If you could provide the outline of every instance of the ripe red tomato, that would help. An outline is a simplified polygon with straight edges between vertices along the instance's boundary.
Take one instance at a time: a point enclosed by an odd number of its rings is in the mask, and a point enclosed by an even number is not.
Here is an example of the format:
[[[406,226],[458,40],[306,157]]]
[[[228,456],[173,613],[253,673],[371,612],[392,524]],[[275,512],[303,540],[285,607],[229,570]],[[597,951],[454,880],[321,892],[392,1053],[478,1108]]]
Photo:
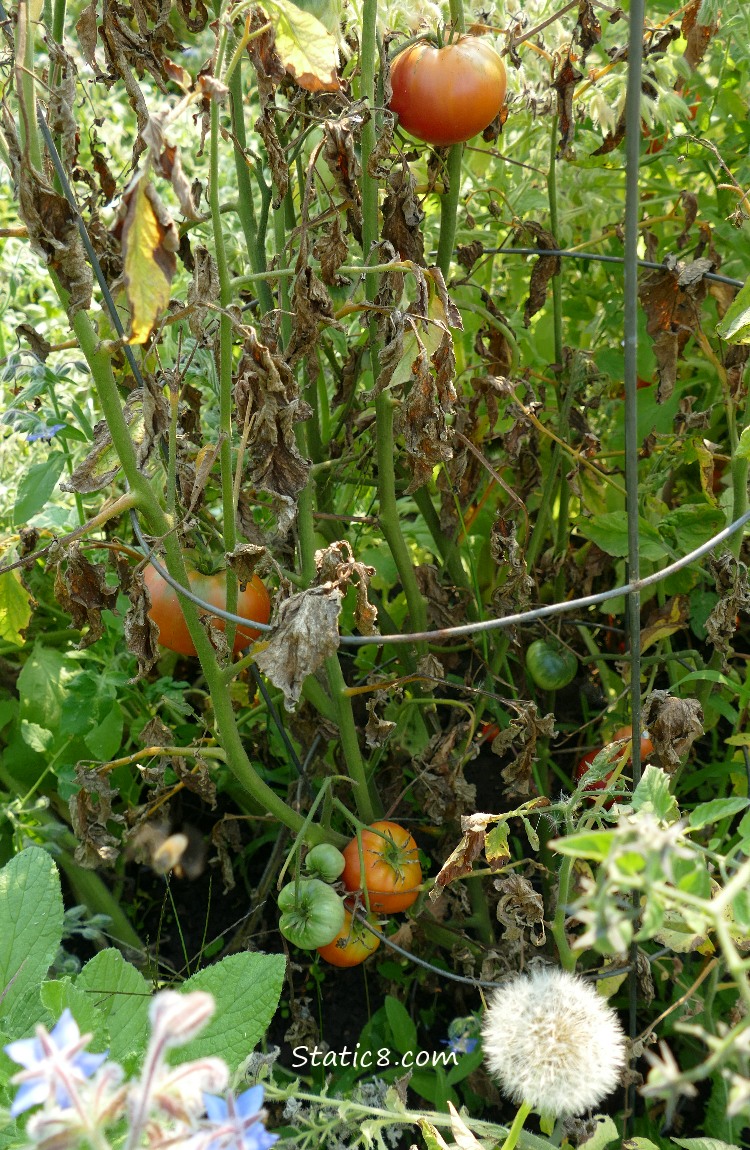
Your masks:
[[[380,913],[390,914],[405,910],[416,901],[422,879],[422,872],[416,843],[410,833],[398,824],[388,821],[377,821],[361,832],[364,876],[361,872],[357,837],[353,838],[343,851],[346,862],[342,877],[346,889],[353,892],[367,888],[370,910]]]
[[[502,108],[506,91],[506,71],[501,58],[489,42],[477,36],[467,34],[439,49],[427,41],[419,41],[409,46],[394,58],[390,75],[393,92],[389,107],[398,114],[400,126],[412,136],[427,143],[443,146],[467,141],[489,125]]]
[[[177,593],[149,563],[144,572],[144,581],[149,591],[152,604],[149,616],[159,626],[159,641],[162,646],[183,655],[195,655],[196,651],[184,618]],[[264,585],[258,576],[254,575],[250,583],[238,592],[236,614],[266,624],[270,616],[270,598]],[[188,565],[189,584],[192,591],[202,599],[221,609],[226,609],[226,570],[207,576]],[[258,635],[258,631],[243,627],[236,627],[233,652],[238,652]],[[225,621],[217,617],[214,621],[218,629],[225,630]]]
[[[360,964],[380,946],[380,939],[366,928],[360,920],[353,918],[350,911],[346,910],[343,928],[333,941],[327,945],[317,948],[321,957],[331,964],[338,967],[352,967]]]

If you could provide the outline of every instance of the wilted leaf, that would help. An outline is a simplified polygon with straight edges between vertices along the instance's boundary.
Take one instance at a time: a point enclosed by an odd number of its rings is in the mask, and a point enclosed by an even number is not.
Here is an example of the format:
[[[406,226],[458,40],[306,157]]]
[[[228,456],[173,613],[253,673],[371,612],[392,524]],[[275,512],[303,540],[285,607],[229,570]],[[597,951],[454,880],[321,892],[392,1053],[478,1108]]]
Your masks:
[[[63,610],[70,614],[73,627],[80,629],[88,627],[79,644],[79,648],[87,648],[103,636],[104,628],[101,615],[103,609],[113,609],[118,595],[118,588],[106,584],[106,564],[93,564],[84,556],[78,543],[73,543],[66,553],[61,554],[57,560],[54,593]]]
[[[307,482],[310,463],[302,458],[297,447],[294,429],[296,422],[309,418],[310,408],[300,397],[296,381],[288,365],[250,333],[246,339],[244,351],[238,367],[234,393],[237,424],[241,435],[247,420],[248,433],[247,448],[249,482],[256,488],[267,491],[276,497],[283,512],[280,528],[293,520],[296,497]]]
[[[388,192],[384,200],[382,210],[383,221],[382,236],[392,244],[402,260],[412,260],[420,266],[425,266],[424,249],[424,237],[421,227],[424,216],[416,189],[416,180],[405,160],[401,166],[395,166],[388,178]]]
[[[134,682],[148,673],[158,660],[161,654],[158,644],[158,625],[150,618],[151,600],[143,579],[143,571],[136,569],[132,576],[130,591],[130,606],[124,619],[124,636],[128,650],[135,655],[138,662],[138,673]]]
[[[645,625],[640,631],[640,648],[642,653],[659,641],[688,626],[690,605],[688,597],[683,595],[678,595],[669,600],[664,606],[650,613]]]
[[[354,557],[351,546],[345,539],[331,544],[326,548],[315,553],[317,579],[320,584],[333,584],[344,592],[356,576],[357,598],[355,613],[355,621],[361,633],[369,635],[376,633],[377,609],[369,602],[367,594],[370,580],[375,573],[375,568],[358,561]]]
[[[69,479],[59,484],[61,490],[86,494],[101,490],[116,476],[120,468],[119,458],[113,446],[106,420],[101,420],[95,425],[93,445],[85,459],[78,465]],[[145,461],[153,445],[146,435],[143,395],[142,389],[136,389],[129,395],[123,410],[123,415],[137,452],[139,466]]]
[[[533,783],[532,767],[536,759],[536,746],[539,738],[552,738],[555,734],[555,715],[550,713],[540,718],[536,704],[532,702],[514,703],[518,713],[516,717],[511,720],[507,728],[499,732],[492,744],[492,752],[499,755],[509,752],[516,754],[514,760],[501,771],[506,784],[506,794],[524,796],[531,794]]]
[[[532,318],[545,304],[548,285],[552,277],[559,274],[561,267],[560,256],[542,256],[533,267],[530,283],[529,295],[524,308],[524,323],[527,328]],[[552,233],[545,229],[537,221],[527,221],[515,228],[517,236],[527,232],[535,239],[537,248],[542,252],[546,249],[557,250],[558,244]]]
[[[112,823],[125,824],[124,816],[113,811],[112,804],[118,793],[111,785],[109,774],[102,774],[79,763],[76,767],[76,776],[80,789],[69,801],[73,831],[79,841],[75,851],[75,860],[81,866],[93,869],[103,864],[112,865],[119,857],[121,842],[109,829],[108,824]]]
[[[727,657],[732,651],[729,641],[737,628],[738,613],[750,611],[750,586],[746,564],[738,560],[729,552],[725,552],[717,558],[710,558],[709,564],[716,581],[716,589],[720,598],[705,622],[705,628],[709,641]]]
[[[123,250],[124,277],[131,313],[129,344],[142,344],[146,342],[159,318],[166,308],[170,297],[170,285],[176,269],[176,252],[179,246],[177,229],[146,175],[142,173],[135,178],[123,196],[123,214],[118,224]]]
[[[341,85],[336,71],[338,64],[338,49],[336,41],[321,22],[311,13],[303,11],[288,0],[266,0],[266,6],[273,9],[277,17],[274,21],[275,39],[275,48],[286,70],[295,80],[299,86],[311,92],[338,91]]]
[[[697,700],[692,698],[677,698],[670,695],[668,691],[657,690],[652,692],[645,701],[643,711],[643,727],[648,730],[661,766],[670,774],[679,766],[681,758],[687,755],[694,741],[704,733],[702,708]]]
[[[343,594],[339,588],[331,585],[322,585],[300,592],[283,601],[278,608],[274,630],[266,646],[256,657],[257,666],[283,694],[286,709],[292,712],[299,700],[302,686],[307,676],[315,672],[324,660],[335,653],[339,644],[338,622]]]
[[[348,225],[357,242],[361,243],[362,235],[361,191],[360,187],[361,173],[361,165],[355,146],[354,128],[360,129],[365,117],[361,112],[350,115],[337,121],[327,120],[324,125],[324,138],[323,157],[336,182],[337,189],[343,197],[346,208]]]
[[[563,63],[558,74],[552,82],[552,86],[557,92],[557,112],[560,131],[560,141],[557,154],[559,159],[567,155],[574,136],[575,124],[572,102],[575,85],[582,79],[582,74],[573,65],[568,56]]]
[[[711,259],[700,258],[686,264],[678,262],[674,256],[667,256],[664,261],[664,269],[647,273],[643,278],[639,287],[638,296],[647,316],[647,331],[654,341],[654,352],[657,359],[659,379],[657,401],[663,403],[669,398],[674,386],[677,360],[688,341],[700,324],[701,316],[701,305],[707,294],[705,276],[714,266]]]

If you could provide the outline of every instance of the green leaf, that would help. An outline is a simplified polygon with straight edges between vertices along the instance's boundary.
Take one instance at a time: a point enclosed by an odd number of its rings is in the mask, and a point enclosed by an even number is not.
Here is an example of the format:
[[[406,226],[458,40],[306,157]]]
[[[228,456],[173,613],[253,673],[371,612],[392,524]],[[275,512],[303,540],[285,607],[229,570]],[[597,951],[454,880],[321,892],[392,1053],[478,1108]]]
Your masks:
[[[717,334],[730,343],[750,343],[750,279],[739,292],[727,310],[722,320],[716,327]]]
[[[85,736],[84,741],[95,758],[104,761],[115,756],[122,743],[123,721],[123,713],[119,703],[115,702],[111,708],[98,722],[94,729]]]
[[[598,1115],[596,1121],[593,1136],[586,1141],[579,1143],[579,1150],[601,1150],[608,1145],[619,1139],[619,1132],[612,1118],[608,1116]],[[634,1146],[636,1142],[642,1143],[642,1150],[646,1150],[653,1145],[645,1139],[628,1138],[628,1147]],[[655,1146],[652,1150],[659,1150]]]
[[[688,552],[694,550],[720,531],[726,526],[727,520],[724,512],[705,503],[685,504],[666,513],[660,521],[659,527],[662,534],[668,532],[674,545],[682,552]]]
[[[742,432],[734,454],[736,458],[750,458],[750,425],[742,430]]]
[[[747,807],[750,803],[749,798],[737,797],[730,797],[723,799],[715,799],[698,805],[689,815],[688,824],[691,830],[697,830],[726,818],[732,817]]]
[[[686,1139],[672,1138],[674,1144],[687,1150],[740,1150],[739,1146],[733,1143],[729,1143],[716,1139],[708,1137]]]
[[[192,1041],[175,1052],[172,1061],[178,1063],[206,1056],[222,1057],[233,1072],[253,1049],[263,1036],[277,1007],[284,979],[286,961],[283,955],[270,955],[254,952],[227,956],[218,963],[197,973],[181,985],[182,992],[201,990],[212,994],[216,1004],[215,1014],[205,1030]]]
[[[22,647],[25,641],[22,631],[27,627],[31,617],[31,596],[23,585],[19,570],[5,571],[0,577],[0,640]],[[14,561],[15,551],[7,551],[2,556],[3,564]]]
[[[384,1003],[386,1016],[392,1033],[394,1043],[399,1053],[414,1052],[418,1049],[418,1044],[416,1027],[405,1007],[393,996],[387,995]]]
[[[627,513],[623,510],[601,514],[590,520],[585,519],[577,521],[577,529],[582,536],[593,541],[607,554],[618,557],[625,557],[628,553],[628,528]],[[663,543],[657,530],[643,518],[639,518],[638,525],[641,557],[650,560],[661,560],[669,554]]]
[[[62,938],[63,908],[59,876],[54,862],[48,853],[39,847],[31,846],[20,852],[0,872],[0,973],[0,991],[4,1031],[12,1039],[26,1034],[43,1015],[39,994],[41,985],[58,950]]]
[[[13,525],[24,525],[46,505],[57,484],[65,464],[65,458],[62,452],[54,451],[42,462],[32,465],[19,483],[13,515]]]
[[[647,765],[632,797],[632,807],[636,812],[648,807],[653,810],[659,819],[672,821],[679,816],[679,809],[676,800],[669,790],[669,778],[663,771],[652,765]]]
[[[101,1024],[107,1027],[109,1052],[114,1060],[126,1065],[141,1053],[146,1044],[149,1030],[148,1012],[151,1001],[151,985],[138,970],[124,959],[118,950],[109,948],[102,951],[86,964],[75,981],[75,989],[84,992],[91,1001]]]
[[[17,685],[20,699],[20,708],[19,717],[49,730],[55,731],[59,724],[62,705],[65,695],[65,681],[67,677],[64,658],[58,651],[45,648],[37,643],[20,672]]]
[[[24,719],[21,721],[20,728],[21,736],[26,744],[33,750],[39,753],[43,753],[50,748],[54,740],[54,735],[52,731],[35,723],[31,723]]]
[[[564,855],[576,858],[587,858],[601,862],[608,857],[614,838],[614,833],[610,831],[588,831],[571,835],[561,839],[552,840],[549,844],[551,848]]]

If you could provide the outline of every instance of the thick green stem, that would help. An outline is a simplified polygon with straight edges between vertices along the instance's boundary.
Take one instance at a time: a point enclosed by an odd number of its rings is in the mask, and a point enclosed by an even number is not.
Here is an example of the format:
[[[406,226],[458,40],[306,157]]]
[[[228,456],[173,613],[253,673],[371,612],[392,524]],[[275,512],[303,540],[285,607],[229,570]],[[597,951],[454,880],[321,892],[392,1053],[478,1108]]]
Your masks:
[[[513,1150],[517,1144],[526,1119],[531,1111],[532,1107],[529,1103],[523,1102],[520,1107],[515,1117],[506,1139],[502,1146],[501,1150]]]
[[[220,459],[224,542],[227,553],[233,551],[236,545],[232,451],[232,325],[227,310],[232,298],[232,292],[221,221],[219,147],[220,142],[219,101],[211,101],[210,182],[209,194],[215,254],[220,286],[220,300],[222,311],[219,321],[219,424],[222,437]],[[233,571],[227,570],[227,610],[235,613],[237,602],[237,580]],[[230,650],[234,640],[235,625],[227,623],[226,632]],[[221,73],[224,39],[222,39],[217,62],[217,75]]]
[[[376,429],[379,501],[379,524],[396,564],[409,609],[411,631],[426,631],[426,606],[418,587],[411,557],[401,530],[395,487],[393,419],[393,401],[389,392],[384,391],[376,399]],[[424,645],[419,645],[417,651],[424,654]]]
[[[264,275],[267,270],[263,236],[259,234],[254,208],[253,193],[246,157],[246,141],[241,66],[233,70],[229,85],[233,136],[235,141],[234,156],[238,195],[237,210],[244,235],[249,259],[254,275]],[[267,280],[261,279],[255,282],[261,315],[266,313],[273,308],[273,297]]]
[[[336,708],[341,743],[348,774],[355,786],[355,798],[358,814],[363,822],[369,824],[382,814],[379,802],[371,795],[358,740],[351,699],[346,693],[346,686],[337,655],[331,655],[325,663],[334,704]]]
[[[448,190],[442,195],[440,203],[440,230],[436,261],[438,267],[447,281],[455,243],[458,205],[460,194],[462,165],[464,144],[455,144],[450,149],[446,165]]]

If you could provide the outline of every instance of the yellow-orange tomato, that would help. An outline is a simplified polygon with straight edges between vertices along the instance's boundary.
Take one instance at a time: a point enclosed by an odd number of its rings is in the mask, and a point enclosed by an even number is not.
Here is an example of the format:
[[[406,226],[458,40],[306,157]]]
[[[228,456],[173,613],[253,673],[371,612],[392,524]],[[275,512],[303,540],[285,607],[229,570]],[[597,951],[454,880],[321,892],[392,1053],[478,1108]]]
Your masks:
[[[346,865],[341,877],[348,892],[367,889],[370,909],[378,913],[390,914],[405,910],[416,901],[422,879],[422,872],[416,843],[408,830],[393,822],[380,820],[361,832],[364,874],[361,869],[357,837],[353,838],[343,851]]]
[[[159,626],[159,641],[162,646],[183,655],[195,655],[196,651],[184,618],[177,593],[150,564],[144,569],[144,581],[149,591],[152,604],[149,616]],[[251,581],[238,594],[236,614],[266,624],[270,616],[270,598],[267,590],[258,576],[254,575]],[[203,600],[221,609],[226,609],[226,571],[205,575],[188,565],[189,588]],[[260,633],[256,630],[237,626],[232,650],[237,653],[250,643]],[[213,620],[217,628],[224,631],[226,621],[217,617]]]
[[[396,56],[392,63],[390,76],[393,92],[389,107],[398,114],[400,127],[418,139],[440,147],[467,141],[488,126],[501,110],[506,94],[506,72],[502,59],[488,41],[478,36],[465,35],[439,48],[426,41],[417,41]]]
[[[334,940],[325,946],[317,948],[318,952],[325,961],[337,967],[352,967],[360,964],[380,946],[380,939],[365,927],[362,922],[354,918],[349,910],[346,910],[343,928]]]

